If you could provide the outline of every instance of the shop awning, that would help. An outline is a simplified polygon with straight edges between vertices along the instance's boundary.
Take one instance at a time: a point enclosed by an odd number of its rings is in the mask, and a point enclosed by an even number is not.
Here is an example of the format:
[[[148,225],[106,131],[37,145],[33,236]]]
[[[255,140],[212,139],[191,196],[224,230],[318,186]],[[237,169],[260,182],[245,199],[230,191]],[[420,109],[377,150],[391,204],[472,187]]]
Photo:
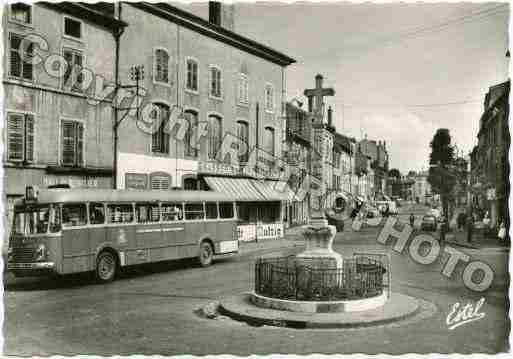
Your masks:
[[[289,200],[290,193],[286,191],[281,192],[277,186],[276,188],[277,181],[260,181],[252,179],[221,177],[206,176],[204,179],[211,189],[217,192],[222,192],[239,201],[285,201]]]

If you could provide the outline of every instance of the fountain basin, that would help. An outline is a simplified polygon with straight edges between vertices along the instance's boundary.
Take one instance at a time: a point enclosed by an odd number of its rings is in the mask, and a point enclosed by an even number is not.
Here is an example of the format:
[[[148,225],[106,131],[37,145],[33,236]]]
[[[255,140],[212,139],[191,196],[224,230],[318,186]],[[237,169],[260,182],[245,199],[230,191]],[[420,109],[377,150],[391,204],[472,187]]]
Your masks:
[[[260,295],[253,292],[249,296],[249,300],[256,306],[263,308],[294,312],[309,313],[331,313],[354,312],[370,310],[385,305],[388,298],[388,294],[386,291],[376,296],[368,298],[348,300],[320,301],[309,301],[291,300],[272,298]]]

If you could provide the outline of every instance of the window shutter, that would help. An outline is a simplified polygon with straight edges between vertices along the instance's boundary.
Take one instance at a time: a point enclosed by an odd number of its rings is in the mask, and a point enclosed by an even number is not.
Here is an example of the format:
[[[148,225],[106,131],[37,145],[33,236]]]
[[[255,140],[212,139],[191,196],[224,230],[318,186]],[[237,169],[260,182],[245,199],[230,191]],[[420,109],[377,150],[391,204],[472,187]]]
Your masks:
[[[72,52],[68,50],[64,50],[64,58],[67,64],[66,71],[63,78],[64,84],[68,84],[67,83],[72,73],[73,69],[73,54]]]
[[[62,164],[66,166],[70,166],[74,165],[75,159],[75,148],[74,123],[70,121],[62,121]]]
[[[24,133],[23,124],[23,115],[19,114],[8,114],[8,159],[11,161],[23,161],[23,131]]]
[[[20,37],[14,34],[10,34],[10,75],[16,77],[20,77],[21,75],[21,59],[19,54],[20,38]]]
[[[76,129],[75,134],[76,132],[76,160],[75,165],[79,166],[83,166],[83,136],[84,134],[83,125],[84,124],[76,122],[78,123],[75,123]]]
[[[23,78],[28,80],[32,80],[33,76],[33,68],[32,64],[27,62],[23,62],[22,65],[22,76]],[[26,58],[31,58],[33,55],[33,43],[30,43],[27,48],[25,55]],[[22,51],[22,49],[19,50]]]
[[[34,158],[34,119],[32,115],[26,115],[25,118],[25,160],[28,162],[33,162]]]

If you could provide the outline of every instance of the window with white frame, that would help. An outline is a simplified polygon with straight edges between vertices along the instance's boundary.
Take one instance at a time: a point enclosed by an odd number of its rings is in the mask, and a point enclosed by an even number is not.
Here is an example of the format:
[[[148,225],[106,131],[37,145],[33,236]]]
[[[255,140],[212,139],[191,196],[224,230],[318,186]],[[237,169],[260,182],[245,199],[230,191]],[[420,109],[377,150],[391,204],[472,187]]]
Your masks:
[[[239,162],[245,163],[248,162],[249,152],[249,127],[247,122],[242,120],[237,122],[237,136],[242,144],[238,147],[239,151]]]
[[[9,76],[19,79],[33,81],[33,65],[27,61],[23,61],[23,59],[29,59],[33,54],[33,43],[28,43],[27,47],[22,47],[22,36],[14,33],[9,33]]]
[[[71,91],[79,92],[83,92],[83,76],[82,72],[83,64],[83,53],[79,50],[68,48],[63,48],[63,55],[67,65],[66,71],[63,78],[63,87],[72,89]]]
[[[241,73],[239,78],[238,91],[238,98],[240,103],[247,104],[249,103],[249,83],[248,76],[245,74]]]
[[[270,112],[274,111],[274,89],[272,85],[271,84],[267,84],[265,87],[265,106],[266,110]]]
[[[197,131],[195,129],[198,125],[198,112],[191,110],[186,110],[184,113],[187,124],[187,129],[185,133],[184,140],[184,152],[185,156],[197,157],[196,139],[195,135]]]
[[[169,118],[170,112],[168,106],[164,104],[156,103],[151,113],[150,112],[150,117],[154,122],[159,124],[158,128],[152,135],[152,152],[157,153],[169,154],[170,135],[167,129]]]
[[[214,97],[219,98],[222,96],[222,81],[221,70],[215,66],[211,66],[210,69],[210,95]]]
[[[198,64],[196,60],[192,59],[187,59],[187,74],[186,89],[190,90],[191,91],[198,91]]]
[[[82,39],[82,22],[68,17],[64,17],[64,35],[67,36],[78,39]]]
[[[167,51],[163,49],[156,49],[154,59],[154,81],[162,83],[169,83],[169,56]]]
[[[34,115],[29,114],[9,112],[7,115],[7,158],[9,161],[22,162],[33,162],[34,158]]]
[[[78,121],[68,120],[63,120],[61,123],[61,132],[62,154],[62,159],[61,161],[63,166],[77,166],[75,167],[83,166],[84,160],[83,154],[84,134],[84,127],[82,123]]]
[[[222,121],[220,117],[215,115],[210,115],[208,119],[208,159],[215,159],[220,148],[222,139],[221,137]]]
[[[10,19],[15,21],[18,22],[26,24],[31,24],[32,20],[32,9],[31,5],[25,3],[17,2],[19,3],[15,3],[11,4],[10,9]]]
[[[265,128],[264,137],[264,150],[274,156],[275,144],[275,132],[274,128],[268,127]]]

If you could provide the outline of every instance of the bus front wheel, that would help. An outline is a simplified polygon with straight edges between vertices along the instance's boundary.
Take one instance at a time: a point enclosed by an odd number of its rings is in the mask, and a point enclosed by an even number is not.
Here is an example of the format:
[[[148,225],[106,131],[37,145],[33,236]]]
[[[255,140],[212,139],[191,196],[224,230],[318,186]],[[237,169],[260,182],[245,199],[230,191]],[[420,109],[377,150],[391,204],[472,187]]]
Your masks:
[[[205,241],[203,242],[202,242],[200,246],[199,261],[201,266],[204,267],[211,265],[213,258],[213,250],[212,246],[209,242]]]
[[[106,283],[112,281],[115,277],[117,270],[117,262],[116,258],[114,254],[108,251],[103,251],[105,252],[101,252],[97,259],[96,266],[96,279],[101,283]]]

